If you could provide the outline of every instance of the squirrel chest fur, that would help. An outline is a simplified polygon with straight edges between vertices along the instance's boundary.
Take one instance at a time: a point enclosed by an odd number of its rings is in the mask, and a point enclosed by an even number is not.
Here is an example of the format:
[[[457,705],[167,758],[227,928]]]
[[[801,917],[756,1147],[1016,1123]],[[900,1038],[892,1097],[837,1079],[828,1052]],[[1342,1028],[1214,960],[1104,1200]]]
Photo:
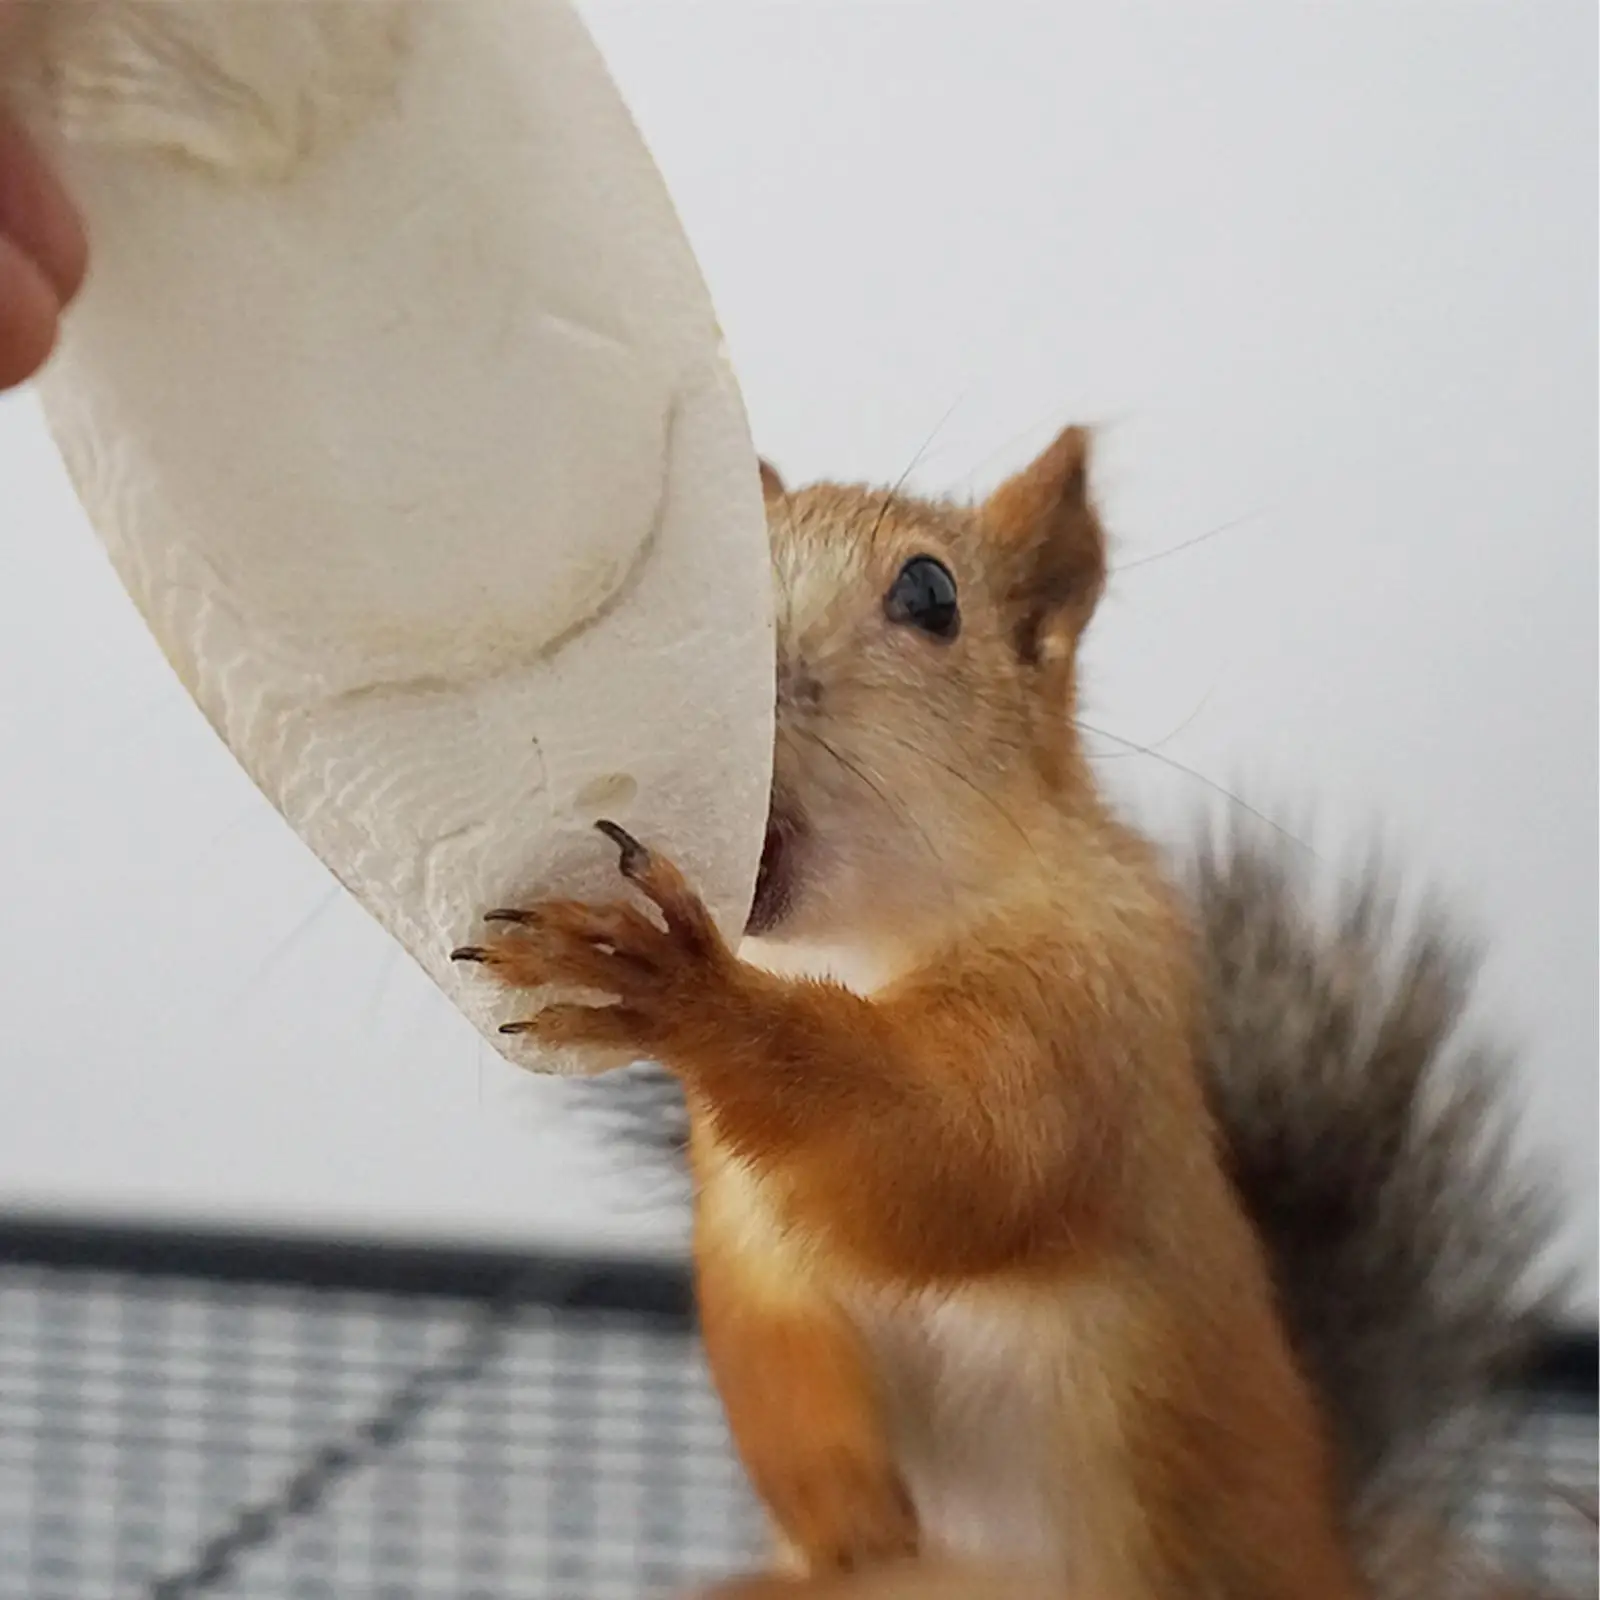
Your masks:
[[[762,1175],[718,1144],[707,1120],[700,1120],[693,1150],[700,1249],[736,1255],[740,1271],[789,1285],[820,1277],[819,1291],[833,1297],[860,1333],[880,1382],[887,1435],[921,1526],[938,1530],[942,1546],[954,1555],[1004,1558],[1059,1571],[1067,1562],[1061,1511],[1071,1491],[1050,1458],[1057,1445],[1046,1422],[1058,1373],[1038,1356],[1060,1337],[1060,1307],[959,1286],[901,1293],[829,1267],[826,1248],[787,1222]],[[745,957],[788,974],[835,981],[869,997],[884,981],[881,966],[848,949],[773,952],[750,940]],[[1032,1321],[1041,1313],[1050,1323],[1050,1339],[1042,1345]],[[786,1375],[774,1371],[771,1382],[781,1386]]]

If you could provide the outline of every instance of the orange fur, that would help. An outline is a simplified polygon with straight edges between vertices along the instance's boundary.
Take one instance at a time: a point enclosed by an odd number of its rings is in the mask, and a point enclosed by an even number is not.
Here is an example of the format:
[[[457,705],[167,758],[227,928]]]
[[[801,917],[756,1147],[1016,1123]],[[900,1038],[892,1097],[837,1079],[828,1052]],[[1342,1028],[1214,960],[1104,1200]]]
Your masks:
[[[915,1553],[919,1542],[916,1515],[888,1445],[870,1354],[856,1329],[832,1302],[800,1279],[775,1277],[757,1282],[709,1226],[702,1226],[697,1244],[697,1274],[702,1333],[730,1425],[753,1483],[789,1546],[808,1564],[836,1571]]]
[[[707,1349],[745,1464],[805,1571],[824,1573],[919,1549],[1037,1566],[1070,1593],[1113,1600],[1349,1600],[1361,1591],[1338,1527],[1323,1430],[1278,1322],[1262,1254],[1223,1174],[1195,1066],[1195,978],[1189,928],[1150,851],[1096,795],[1073,725],[1076,645],[1104,581],[1104,540],[1086,493],[1087,438],[1072,429],[975,513],[827,486],[792,497],[765,471],[782,607],[774,812],[791,819],[800,863],[763,965],[731,951],[675,868],[616,828],[624,873],[657,909],[545,904],[488,944],[464,952],[515,985],[575,984],[611,996],[610,1005],[548,1007],[520,1025],[553,1042],[622,1045],[664,1062],[685,1084],[692,1116],[699,1269]],[[963,582],[962,630],[938,641],[892,627],[876,599],[914,555],[933,555]],[[778,972],[785,942],[815,941],[874,966],[873,984]]]
[[[703,1592],[697,1600],[1061,1600],[1060,1587],[1044,1577],[988,1568],[976,1569],[919,1561],[890,1563],[862,1573],[845,1576],[834,1575],[801,1583],[779,1577],[738,1579]]]

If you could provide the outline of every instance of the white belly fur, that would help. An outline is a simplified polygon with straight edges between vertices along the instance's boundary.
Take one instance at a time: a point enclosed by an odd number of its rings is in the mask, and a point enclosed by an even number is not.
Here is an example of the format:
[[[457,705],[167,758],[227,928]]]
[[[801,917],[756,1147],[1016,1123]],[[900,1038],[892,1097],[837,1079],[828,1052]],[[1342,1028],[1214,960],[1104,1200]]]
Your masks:
[[[929,1544],[947,1553],[1056,1567],[1065,1561],[1060,1518],[1059,1443],[1041,1428],[1041,1419],[1058,1416],[1059,1402],[1051,1395],[1052,1371],[1022,1310],[1007,1308],[975,1290],[894,1300],[880,1295],[853,1297],[849,1303],[871,1345],[886,1387],[897,1457]]]
[[[1064,1563],[1061,1444],[1040,1426],[1044,1418],[1059,1418],[1062,1375],[1048,1331],[1029,1325],[1038,1312],[1003,1302],[994,1292],[976,1288],[908,1296],[858,1284],[839,1290],[824,1280],[818,1292],[834,1295],[864,1334],[883,1384],[894,1451],[930,1548],[953,1554],[1056,1567]],[[781,1223],[755,1173],[727,1152],[706,1150],[703,1170],[710,1180],[700,1195],[725,1243],[802,1282],[815,1277],[818,1266],[807,1239]]]

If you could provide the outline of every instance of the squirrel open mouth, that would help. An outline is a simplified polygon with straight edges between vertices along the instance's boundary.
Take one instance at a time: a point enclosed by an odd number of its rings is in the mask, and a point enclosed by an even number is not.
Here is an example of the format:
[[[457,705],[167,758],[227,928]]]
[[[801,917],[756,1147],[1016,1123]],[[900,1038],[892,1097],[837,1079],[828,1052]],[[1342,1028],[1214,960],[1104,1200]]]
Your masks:
[[[783,919],[789,908],[794,886],[794,864],[796,849],[802,830],[792,813],[775,796],[770,806],[765,838],[752,906],[744,929],[747,935],[758,936],[769,932]]]

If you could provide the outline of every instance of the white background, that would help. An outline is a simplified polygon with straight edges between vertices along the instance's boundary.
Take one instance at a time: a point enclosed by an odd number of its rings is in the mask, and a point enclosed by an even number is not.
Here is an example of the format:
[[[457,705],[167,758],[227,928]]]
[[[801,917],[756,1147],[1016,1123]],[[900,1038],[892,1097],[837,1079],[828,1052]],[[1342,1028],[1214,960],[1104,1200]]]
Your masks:
[[[1596,39],[1588,4],[980,4],[594,4],[583,6],[677,198],[728,330],[761,446],[789,474],[894,478],[914,459],[922,487],[982,488],[1070,419],[1104,424],[1102,489],[1124,564],[1092,641],[1087,718],[1308,828],[1327,855],[1381,832],[1418,881],[1443,887],[1490,943],[1483,1008],[1522,1050],[1529,1133],[1570,1197],[1562,1258],[1584,1266],[1578,1306],[1593,1307],[1596,1171]],[[451,1236],[660,1244],[673,1230],[591,1147],[552,1084],[515,1082],[267,811],[177,688],[103,564],[26,394],[0,401],[0,992],[0,1204]],[[1170,819],[1208,799],[1202,780],[1106,741],[1105,775],[1152,817]],[[1215,538],[1135,570],[1131,562],[1221,527]]]

